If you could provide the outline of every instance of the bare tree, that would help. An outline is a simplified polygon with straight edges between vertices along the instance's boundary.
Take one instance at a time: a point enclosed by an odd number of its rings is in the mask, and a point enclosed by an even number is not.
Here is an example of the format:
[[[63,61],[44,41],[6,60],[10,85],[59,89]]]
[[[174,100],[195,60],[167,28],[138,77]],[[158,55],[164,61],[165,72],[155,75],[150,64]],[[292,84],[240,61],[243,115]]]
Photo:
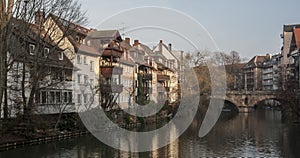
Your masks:
[[[241,58],[238,52],[234,51],[232,51],[230,52],[231,64],[236,64],[241,62]]]
[[[287,104],[288,105],[287,107],[289,108],[283,107],[283,109],[286,113],[287,112],[290,110],[293,118],[291,119],[296,119],[295,118],[299,120],[300,118],[300,107],[299,103],[300,99],[299,94],[299,85],[297,81],[293,79],[289,79],[286,84],[285,87],[285,88],[282,93],[282,98],[284,101],[288,101]],[[294,121],[296,120],[292,120]]]
[[[43,90],[56,87],[66,80],[52,80],[51,76],[62,73],[70,63],[64,63],[68,61],[59,61],[57,57],[63,55],[67,58],[62,52],[67,50],[60,50],[59,47],[62,43],[64,38],[71,34],[74,29],[74,25],[62,24],[65,32],[60,38],[53,41],[50,37],[54,35],[57,25],[47,25],[48,29],[45,31],[45,20],[47,16],[55,15],[56,19],[63,19],[73,24],[82,24],[86,22],[86,18],[81,10],[81,6],[77,0],[29,0],[8,0],[8,6],[6,6],[6,0],[2,0],[0,4],[2,8],[7,8],[2,10],[0,18],[1,22],[0,67],[1,65],[0,110],[3,104],[4,121],[8,118],[13,109],[17,109],[14,115],[18,114],[23,115],[28,125],[31,123],[31,115],[34,114],[37,102],[36,103],[37,94]],[[8,92],[10,97],[8,99]]]

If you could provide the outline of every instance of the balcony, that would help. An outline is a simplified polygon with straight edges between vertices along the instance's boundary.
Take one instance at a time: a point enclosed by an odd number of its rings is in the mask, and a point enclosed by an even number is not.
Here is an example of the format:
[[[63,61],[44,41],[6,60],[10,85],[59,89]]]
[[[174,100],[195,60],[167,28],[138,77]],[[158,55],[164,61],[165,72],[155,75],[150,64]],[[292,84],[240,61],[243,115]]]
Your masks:
[[[123,68],[116,66],[100,66],[101,72],[101,74],[105,77],[110,77],[114,74],[115,75],[121,75],[123,72]]]
[[[109,84],[100,84],[100,89],[102,92],[113,93],[121,93],[123,90],[123,85],[119,85],[111,84],[113,85]]]
[[[170,80],[170,76],[168,75],[157,75],[157,81],[161,82]]]
[[[110,57],[121,58],[121,57],[123,53],[122,51],[116,48],[112,47],[109,47],[105,49],[102,53],[102,57]]]
[[[143,79],[141,80],[148,81],[152,80],[152,74],[149,74],[145,73],[143,74],[139,74],[139,76]]]
[[[262,76],[263,80],[268,80],[273,79],[273,76],[263,76],[263,78]]]

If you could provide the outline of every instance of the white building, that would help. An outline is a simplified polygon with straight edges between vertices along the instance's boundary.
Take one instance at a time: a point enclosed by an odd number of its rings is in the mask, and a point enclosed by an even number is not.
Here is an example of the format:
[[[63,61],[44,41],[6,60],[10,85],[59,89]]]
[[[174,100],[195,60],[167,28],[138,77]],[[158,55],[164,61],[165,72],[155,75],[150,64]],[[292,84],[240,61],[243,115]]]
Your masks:
[[[64,50],[64,54],[71,60],[74,66],[73,77],[72,76],[73,83],[72,87],[74,91],[73,96],[73,100],[78,110],[84,110],[93,107],[98,106],[98,97],[95,91],[95,86],[98,85],[99,60],[100,52],[95,48],[90,46],[90,43],[85,39],[91,30],[75,24],[69,22],[63,19],[59,19],[56,15],[51,14],[45,19],[44,26],[45,30],[52,32],[51,35],[52,40],[57,43],[62,50]],[[71,34],[65,34],[70,31],[74,32]],[[74,112],[73,110],[68,112]]]

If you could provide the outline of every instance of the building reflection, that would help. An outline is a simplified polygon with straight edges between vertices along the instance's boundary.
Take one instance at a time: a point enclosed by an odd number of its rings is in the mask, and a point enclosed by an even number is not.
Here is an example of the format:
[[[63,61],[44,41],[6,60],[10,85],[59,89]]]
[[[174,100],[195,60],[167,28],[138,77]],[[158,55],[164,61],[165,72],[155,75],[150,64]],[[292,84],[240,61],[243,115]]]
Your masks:
[[[279,111],[263,110],[250,113],[240,114],[234,117],[222,117],[208,135],[202,138],[197,137],[200,126],[201,119],[195,119],[191,127],[179,138],[165,147],[148,152],[138,153],[134,153],[122,151],[112,148],[102,143],[91,135],[58,142],[29,147],[21,148],[4,152],[0,152],[0,157],[22,157],[25,155],[32,157],[73,157],[82,158],[95,157],[104,158],[108,157],[133,158],[146,158],[151,157],[155,158],[168,157],[180,158],[191,157],[273,157],[297,157],[300,153],[299,149],[300,143],[300,126],[295,124],[293,125],[287,125],[282,123],[280,113]],[[151,141],[153,149],[157,148],[165,137],[155,136]],[[172,137],[178,134],[175,127],[166,134]],[[127,140],[122,140],[125,145]]]

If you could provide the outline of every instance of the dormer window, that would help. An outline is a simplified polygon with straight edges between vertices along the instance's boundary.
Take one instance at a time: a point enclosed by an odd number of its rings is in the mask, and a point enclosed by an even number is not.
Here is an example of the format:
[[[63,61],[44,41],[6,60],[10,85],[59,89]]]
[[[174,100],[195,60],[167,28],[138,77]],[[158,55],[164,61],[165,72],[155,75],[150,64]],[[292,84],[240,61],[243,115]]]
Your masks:
[[[47,57],[48,56],[50,51],[49,48],[44,48],[44,56]]]
[[[35,47],[35,45],[31,44],[29,44],[29,51],[30,55],[34,55]]]
[[[79,36],[76,36],[75,38],[76,42],[79,42],[80,39]]]

